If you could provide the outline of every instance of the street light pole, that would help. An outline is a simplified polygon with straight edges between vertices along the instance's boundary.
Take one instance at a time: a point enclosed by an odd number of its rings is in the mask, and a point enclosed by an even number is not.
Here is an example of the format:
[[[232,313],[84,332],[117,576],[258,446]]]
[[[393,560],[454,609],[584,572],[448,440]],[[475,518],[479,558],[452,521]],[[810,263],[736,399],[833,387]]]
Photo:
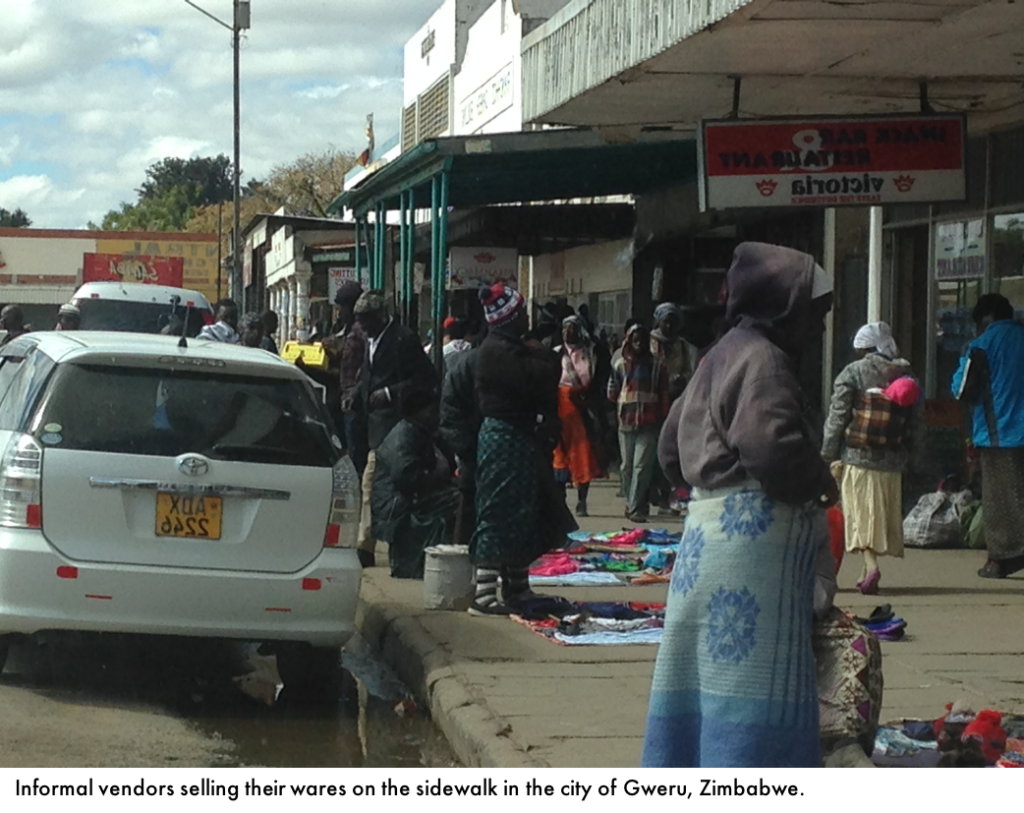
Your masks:
[[[245,292],[241,269],[240,219],[240,27],[239,0],[234,0],[233,55],[234,110],[233,175],[233,185],[234,212],[232,250],[233,274],[233,294],[240,294],[240,305],[245,313]]]
[[[231,286],[230,294],[243,299],[239,304],[244,306],[244,294],[241,265],[240,226],[240,204],[241,200],[240,177],[240,39],[241,31],[249,29],[251,24],[251,12],[249,0],[233,0],[233,24],[230,25],[204,9],[191,0],[183,0],[187,4],[232,32],[233,46],[233,104],[234,108],[233,139],[233,207],[234,213],[231,246],[232,263]]]

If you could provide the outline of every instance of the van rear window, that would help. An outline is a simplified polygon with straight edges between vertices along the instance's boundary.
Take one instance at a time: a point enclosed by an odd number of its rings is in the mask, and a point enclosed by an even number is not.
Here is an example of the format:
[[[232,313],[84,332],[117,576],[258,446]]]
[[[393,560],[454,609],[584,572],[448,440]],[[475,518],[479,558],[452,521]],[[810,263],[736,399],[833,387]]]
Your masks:
[[[59,365],[30,425],[35,435],[60,435],[59,448],[66,449],[171,457],[191,452],[219,460],[303,466],[332,467],[339,456],[333,445],[334,430],[308,385],[299,380],[229,375],[231,374],[83,364]]]
[[[181,336],[187,309],[189,311],[187,337],[197,337],[204,324],[204,311],[194,308],[188,309],[183,305],[173,309],[171,305],[148,302],[136,302],[123,300],[81,299],[77,303],[81,313],[81,329],[155,334],[168,333]]]

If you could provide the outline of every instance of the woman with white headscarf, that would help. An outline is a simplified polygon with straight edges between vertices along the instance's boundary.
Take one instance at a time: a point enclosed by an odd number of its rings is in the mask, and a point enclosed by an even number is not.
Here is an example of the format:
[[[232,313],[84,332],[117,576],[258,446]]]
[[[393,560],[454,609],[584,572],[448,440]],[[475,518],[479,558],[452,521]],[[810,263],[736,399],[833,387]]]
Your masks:
[[[876,594],[881,576],[878,556],[903,557],[902,474],[906,469],[913,453],[919,450],[923,426],[920,404],[920,388],[912,376],[908,361],[898,358],[899,352],[889,326],[882,321],[865,325],[857,333],[853,343],[859,357],[840,373],[835,382],[830,410],[826,423],[822,455],[831,464],[841,486],[845,525],[846,552],[860,552],[865,560],[857,588],[864,594]]]

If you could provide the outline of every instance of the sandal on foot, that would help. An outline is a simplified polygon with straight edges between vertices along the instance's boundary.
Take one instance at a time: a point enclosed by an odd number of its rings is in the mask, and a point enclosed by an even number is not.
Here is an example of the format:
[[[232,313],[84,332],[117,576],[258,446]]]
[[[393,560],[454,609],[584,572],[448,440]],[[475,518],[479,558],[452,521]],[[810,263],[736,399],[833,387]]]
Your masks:
[[[467,611],[471,616],[484,617],[493,616],[497,617],[508,616],[512,614],[513,610],[506,605],[499,602],[483,605],[474,601],[470,606]]]
[[[858,584],[858,590],[865,595],[873,595],[877,594],[881,575],[879,569],[875,568],[870,572],[862,582]]]

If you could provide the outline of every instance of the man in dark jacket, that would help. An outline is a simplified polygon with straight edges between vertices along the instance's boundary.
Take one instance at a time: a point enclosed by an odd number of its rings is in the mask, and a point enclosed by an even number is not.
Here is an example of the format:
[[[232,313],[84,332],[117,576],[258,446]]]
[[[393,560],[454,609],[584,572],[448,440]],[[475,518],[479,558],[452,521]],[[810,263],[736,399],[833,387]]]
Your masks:
[[[359,558],[364,567],[373,566],[376,543],[372,532],[371,507],[377,448],[402,417],[402,402],[418,393],[436,391],[438,385],[436,374],[417,337],[410,329],[397,322],[388,314],[383,293],[370,290],[361,296],[354,307],[355,317],[366,337],[367,350],[360,382],[359,395],[366,409],[369,453],[363,476],[363,503],[359,531]]]
[[[403,417],[388,434],[375,452],[375,474],[372,497],[373,536],[387,541],[392,578],[423,578],[425,550],[432,545],[450,543],[459,497],[447,455],[436,445],[435,436],[438,426],[438,404],[435,392],[414,391],[402,400]]]

